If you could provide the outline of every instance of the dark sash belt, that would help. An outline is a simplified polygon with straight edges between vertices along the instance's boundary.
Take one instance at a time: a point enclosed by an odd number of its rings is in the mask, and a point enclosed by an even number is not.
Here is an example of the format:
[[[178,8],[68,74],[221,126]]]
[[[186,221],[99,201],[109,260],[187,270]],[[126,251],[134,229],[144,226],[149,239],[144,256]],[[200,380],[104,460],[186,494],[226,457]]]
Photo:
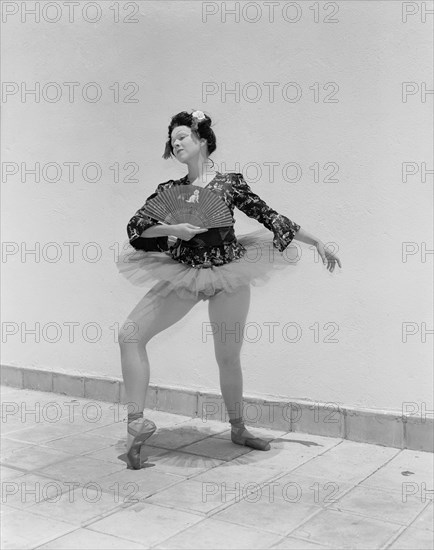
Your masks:
[[[213,228],[209,228],[206,232],[196,234],[192,239],[185,241],[178,238],[177,244],[181,244],[182,246],[190,248],[209,247],[220,246],[225,243],[232,242],[235,238],[234,226],[229,226]]]

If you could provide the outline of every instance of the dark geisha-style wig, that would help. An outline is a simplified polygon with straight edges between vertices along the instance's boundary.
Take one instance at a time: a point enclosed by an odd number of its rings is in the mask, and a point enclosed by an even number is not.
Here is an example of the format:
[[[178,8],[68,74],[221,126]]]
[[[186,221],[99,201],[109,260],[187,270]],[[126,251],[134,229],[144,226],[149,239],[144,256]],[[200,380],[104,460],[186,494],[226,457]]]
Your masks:
[[[190,127],[193,133],[200,139],[206,139],[208,147],[208,154],[211,155],[216,149],[216,135],[211,127],[212,121],[210,117],[201,111],[193,111],[191,114],[186,111],[182,111],[172,117],[168,129],[168,140],[166,141],[165,150],[163,156],[164,159],[169,159],[171,156],[174,157],[173,148],[171,142],[171,135],[174,128],[178,126],[186,126]]]

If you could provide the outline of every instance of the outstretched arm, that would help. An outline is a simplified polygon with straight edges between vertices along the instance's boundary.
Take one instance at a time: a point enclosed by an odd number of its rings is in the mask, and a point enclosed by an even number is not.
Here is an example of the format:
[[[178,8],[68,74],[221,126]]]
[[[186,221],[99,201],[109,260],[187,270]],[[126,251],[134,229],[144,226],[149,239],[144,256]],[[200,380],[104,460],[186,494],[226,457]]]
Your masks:
[[[298,224],[282,214],[273,209],[267,204],[256,194],[252,190],[245,180],[241,173],[237,173],[233,185],[235,205],[248,216],[256,219],[268,229],[274,233],[273,243],[281,252],[294,240],[316,246],[324,264],[331,273],[334,269],[336,262],[342,267],[339,258],[331,252],[325,249],[324,243],[319,239],[305,230]]]
[[[307,244],[313,245],[316,247],[319,254],[322,259],[324,266],[325,264],[330,272],[333,272],[336,263],[342,268],[341,262],[337,256],[333,253],[326,249],[324,243],[319,239],[313,235],[304,230],[301,227],[294,237],[294,239]]]

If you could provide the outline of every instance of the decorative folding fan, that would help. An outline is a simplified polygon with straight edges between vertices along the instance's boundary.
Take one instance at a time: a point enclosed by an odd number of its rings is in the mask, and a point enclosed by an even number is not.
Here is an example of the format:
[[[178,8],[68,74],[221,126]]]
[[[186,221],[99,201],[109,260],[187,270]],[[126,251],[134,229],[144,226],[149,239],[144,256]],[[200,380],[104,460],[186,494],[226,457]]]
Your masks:
[[[224,201],[215,193],[208,189],[193,185],[182,185],[163,190],[158,193],[156,197],[148,200],[142,210],[146,214],[154,219],[171,225],[181,223],[188,223],[205,228],[224,227],[233,225],[233,220],[230,210]]]

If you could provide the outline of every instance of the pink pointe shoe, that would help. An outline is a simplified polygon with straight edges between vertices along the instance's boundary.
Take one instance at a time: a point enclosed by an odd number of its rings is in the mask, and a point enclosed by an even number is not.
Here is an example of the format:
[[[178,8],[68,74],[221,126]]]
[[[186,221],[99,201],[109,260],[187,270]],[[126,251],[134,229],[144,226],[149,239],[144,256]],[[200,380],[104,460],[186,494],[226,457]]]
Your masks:
[[[232,427],[231,434],[231,438],[232,442],[236,444],[246,446],[258,450],[267,451],[271,449],[269,442],[265,440],[258,437],[254,437],[250,435],[244,436],[242,434],[246,429],[244,423],[241,419],[236,419],[234,420],[230,420]]]
[[[150,420],[143,418],[143,413],[138,413],[128,414],[128,421],[127,432],[134,437],[132,444],[126,455],[127,459],[127,468],[136,470],[141,469],[141,459],[140,455],[141,447],[146,440],[155,432],[157,428],[155,424]],[[142,422],[137,422],[135,421],[142,419]]]

